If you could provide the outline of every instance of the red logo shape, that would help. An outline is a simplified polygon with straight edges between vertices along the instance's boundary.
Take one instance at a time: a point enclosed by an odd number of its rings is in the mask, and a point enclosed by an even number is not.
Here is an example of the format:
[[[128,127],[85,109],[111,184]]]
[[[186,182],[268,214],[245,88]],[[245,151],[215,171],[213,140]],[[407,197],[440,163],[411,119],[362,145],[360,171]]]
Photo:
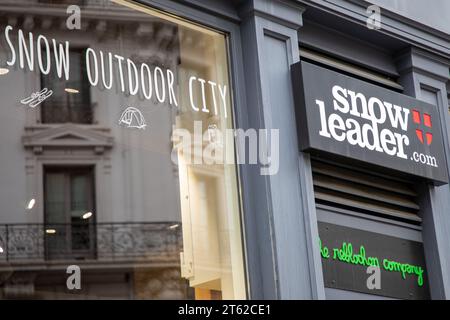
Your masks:
[[[424,142],[423,138],[423,134],[422,130],[418,129],[416,129],[416,134],[421,143],[423,144]]]
[[[431,128],[432,128],[432,122],[431,115],[427,113],[423,113],[423,123],[426,127]],[[413,119],[414,123],[418,124],[419,126],[421,123],[421,114],[418,110],[414,109],[412,111]],[[424,137],[423,130],[419,129],[416,129],[416,134],[419,140],[423,145],[424,143]],[[431,132],[425,132],[426,141],[427,145],[431,145],[433,136]]]

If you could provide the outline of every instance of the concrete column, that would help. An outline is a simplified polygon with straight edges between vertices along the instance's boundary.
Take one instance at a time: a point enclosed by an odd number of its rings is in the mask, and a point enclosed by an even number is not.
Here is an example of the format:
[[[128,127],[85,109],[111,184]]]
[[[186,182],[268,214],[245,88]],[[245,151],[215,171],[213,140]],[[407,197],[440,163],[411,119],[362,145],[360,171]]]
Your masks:
[[[450,189],[449,185],[437,187],[430,185],[421,185],[421,196],[420,200],[423,232],[422,232],[427,269],[432,299],[450,299],[450,277],[448,272],[450,268],[450,199],[449,195]],[[400,75],[400,81],[404,88],[404,93],[434,105],[438,108],[440,119],[433,119],[433,130],[442,129],[444,138],[444,146],[448,167],[450,167],[450,141],[449,110],[446,85],[450,77],[449,68],[450,64],[449,60],[412,47],[398,57],[398,68]]]
[[[249,274],[250,294],[251,299],[321,299],[325,298],[321,263],[318,245],[318,233],[309,155],[300,154],[298,146],[294,104],[290,73],[290,66],[299,60],[298,38],[297,34],[302,25],[303,7],[279,1],[253,0],[245,2],[238,12],[242,20],[241,29],[243,60],[246,87],[248,116],[248,127],[258,129],[262,128],[279,130],[279,172],[273,175],[261,176],[259,168],[249,167],[253,194],[253,206],[255,214],[245,222],[258,224],[257,232],[247,238],[248,262],[250,270],[260,269],[259,273]]]

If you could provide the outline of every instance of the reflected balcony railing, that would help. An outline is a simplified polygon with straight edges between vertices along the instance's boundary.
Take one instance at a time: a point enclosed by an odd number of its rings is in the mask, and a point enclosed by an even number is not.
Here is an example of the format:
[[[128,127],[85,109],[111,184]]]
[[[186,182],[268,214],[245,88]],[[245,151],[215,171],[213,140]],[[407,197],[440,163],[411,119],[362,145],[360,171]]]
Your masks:
[[[63,260],[96,260],[100,261],[109,260],[156,260],[161,259],[168,260],[177,260],[182,247],[181,240],[181,228],[178,222],[134,222],[130,223],[69,223],[63,224],[59,223],[51,224],[0,224],[0,264],[8,263],[36,261],[37,262]]]
[[[70,122],[72,123],[87,124],[92,124],[95,104],[89,103],[79,103],[71,102],[69,103],[56,100],[57,101],[44,101],[41,107],[41,122],[49,124],[49,123],[58,124]]]

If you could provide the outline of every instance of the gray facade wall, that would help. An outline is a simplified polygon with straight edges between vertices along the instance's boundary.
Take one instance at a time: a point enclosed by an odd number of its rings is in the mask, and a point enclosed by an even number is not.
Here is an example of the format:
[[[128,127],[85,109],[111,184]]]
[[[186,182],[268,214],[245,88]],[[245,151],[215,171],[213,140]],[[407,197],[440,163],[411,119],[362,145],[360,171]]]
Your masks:
[[[448,19],[448,13],[450,13],[450,2],[445,0],[433,0],[429,1],[417,0],[371,0],[370,2],[379,6],[387,10],[395,12],[403,16],[416,21],[421,21],[425,24],[435,29],[442,31],[446,33],[450,33],[450,22]]]
[[[450,133],[446,84],[449,80],[450,48],[448,23],[440,22],[442,10],[420,10],[422,5],[412,8],[404,5],[404,1],[396,1],[392,7],[385,1],[372,1],[383,5],[381,30],[363,30],[367,20],[366,8],[372,3],[365,1],[324,0],[296,1],[258,0],[226,1],[188,0],[183,1],[141,0],[139,1],[229,33],[231,69],[234,91],[235,125],[241,128],[280,128],[280,172],[273,176],[260,176],[258,167],[241,165],[240,172],[248,285],[250,299],[325,299],[325,293],[318,245],[317,214],[315,205],[309,156],[298,151],[295,114],[289,70],[291,64],[299,60],[299,41],[329,51],[337,56],[367,68],[398,77],[405,93],[438,106],[445,138],[447,161],[450,160]],[[435,299],[450,299],[450,279],[446,272],[450,267],[450,186],[433,187],[424,184],[421,189],[423,228],[422,235],[430,278],[431,297]],[[333,45],[332,29],[320,25],[315,28],[305,22],[311,11],[316,19],[327,18],[336,19],[337,25],[344,25],[340,31],[346,41]],[[448,8],[446,1],[436,1],[435,8]],[[431,27],[425,24],[434,21]],[[346,38],[346,27],[350,36]],[[353,29],[362,30],[356,34]]]

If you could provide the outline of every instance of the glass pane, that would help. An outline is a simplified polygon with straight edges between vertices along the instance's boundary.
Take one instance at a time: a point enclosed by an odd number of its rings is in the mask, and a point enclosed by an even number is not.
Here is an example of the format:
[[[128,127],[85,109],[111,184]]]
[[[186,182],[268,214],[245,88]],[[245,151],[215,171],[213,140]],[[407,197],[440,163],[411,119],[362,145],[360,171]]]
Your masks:
[[[58,256],[67,251],[67,241],[66,237],[67,233],[66,225],[67,221],[67,212],[68,198],[66,186],[66,177],[64,173],[50,172],[45,172],[45,188],[44,195],[45,201],[44,205],[45,209],[44,217],[45,225],[42,226],[45,237],[45,255],[50,258],[51,257]]]
[[[0,256],[0,267],[6,263],[15,275],[29,260],[37,274],[26,285],[29,291],[16,286],[13,277],[0,286],[13,286],[15,290],[0,291],[0,298],[45,298],[200,299],[243,299],[246,294],[238,178],[234,158],[232,88],[229,78],[227,35],[133,2],[100,0],[64,1],[16,0],[10,19],[0,21],[0,85],[2,104],[0,110],[0,149],[4,158],[0,163],[0,200],[7,215],[0,215],[0,240],[9,232],[8,255]],[[69,273],[48,267],[56,263],[79,266],[82,272],[82,288],[68,288],[66,281]],[[72,11],[66,12],[70,4],[79,5]],[[19,181],[10,187],[5,187],[9,181]]]
[[[90,99],[90,90],[86,76],[85,55],[85,50],[81,49],[70,49],[69,53],[70,79],[60,79],[57,68],[50,69],[48,75],[41,75],[41,90],[47,89],[53,91],[52,98],[47,100],[42,103],[41,113],[42,123],[63,123],[67,122],[80,123],[92,123],[92,107]],[[50,54],[50,58],[51,64],[56,65],[55,55]],[[43,49],[41,55],[46,55],[47,51]]]
[[[67,199],[66,195],[65,182],[65,177],[64,173],[46,173],[45,190],[45,217],[47,223],[64,223],[67,221],[66,212]]]
[[[82,216],[89,211],[89,194],[90,190],[89,181],[89,176],[81,174],[75,174],[71,176],[70,185],[71,185],[70,189],[71,195],[70,201],[71,199],[70,208],[70,215],[72,219],[82,219]]]
[[[92,188],[90,184],[91,178],[87,173],[79,172],[70,175],[70,191],[71,195],[70,202],[71,239],[72,250],[89,250],[90,248],[93,229],[88,225],[92,220],[92,210],[91,205],[93,196],[92,193]]]

